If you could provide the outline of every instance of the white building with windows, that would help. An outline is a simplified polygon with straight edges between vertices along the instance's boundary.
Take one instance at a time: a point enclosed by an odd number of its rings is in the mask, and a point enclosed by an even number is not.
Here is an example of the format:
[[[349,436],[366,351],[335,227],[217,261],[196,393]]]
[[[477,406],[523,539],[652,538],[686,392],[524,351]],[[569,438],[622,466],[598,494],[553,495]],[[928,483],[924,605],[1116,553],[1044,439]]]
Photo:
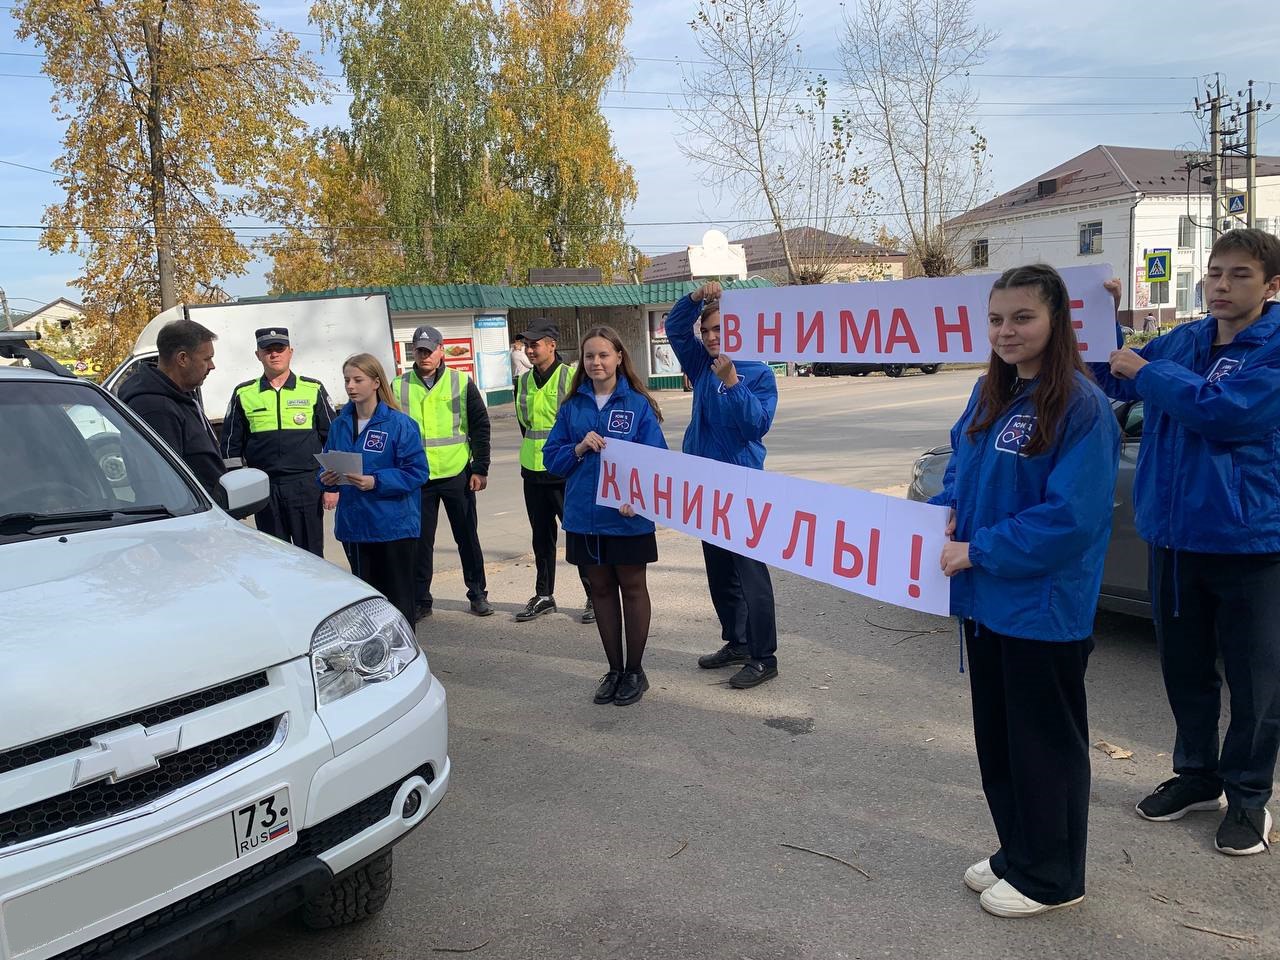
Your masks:
[[[1121,321],[1139,328],[1148,312],[1165,323],[1203,313],[1202,282],[1213,237],[1207,167],[1194,167],[1183,151],[1100,145],[948,222],[948,230],[963,248],[967,272],[989,272],[1040,261],[1059,268],[1096,263],[1111,263],[1116,275],[1125,279]],[[1280,157],[1260,157],[1257,162],[1255,227],[1280,233]],[[1216,223],[1219,232],[1245,225],[1243,160],[1224,165],[1225,197]],[[1146,276],[1146,254],[1168,250],[1169,275],[1164,280]]]

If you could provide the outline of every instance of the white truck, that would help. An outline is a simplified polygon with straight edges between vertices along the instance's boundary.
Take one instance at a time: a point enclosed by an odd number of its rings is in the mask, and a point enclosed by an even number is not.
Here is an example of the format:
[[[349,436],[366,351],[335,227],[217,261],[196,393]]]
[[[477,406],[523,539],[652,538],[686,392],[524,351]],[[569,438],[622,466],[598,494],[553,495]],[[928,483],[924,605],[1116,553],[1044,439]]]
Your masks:
[[[298,909],[309,925],[322,928],[368,917],[382,909],[391,889],[392,847],[438,806],[450,782],[445,694],[405,618],[368,585],[324,561],[236,522],[263,506],[268,494],[267,475],[252,469],[231,470],[221,480],[227,511],[213,503],[184,464],[115,397],[26,346],[24,333],[0,333],[0,355],[24,359],[30,366],[0,366],[0,450],[5,451],[0,500],[0,845],[0,960],[166,960],[213,947],[284,911]],[[120,472],[105,471],[85,432],[116,436]]]
[[[185,318],[200,323],[216,334],[214,368],[199,391],[206,417],[218,428],[237,384],[262,376],[262,366],[255,356],[255,329],[280,326],[288,328],[294,353],[292,364],[294,371],[321,381],[335,405],[346,403],[341,364],[354,353],[367,352],[378,358],[389,377],[397,373],[391,321],[386,294],[354,294],[350,295],[176,306],[159,314],[141,331],[128,358],[103,380],[105,388],[117,394],[122,383],[144,363],[156,363],[156,339],[160,329],[173,320]]]

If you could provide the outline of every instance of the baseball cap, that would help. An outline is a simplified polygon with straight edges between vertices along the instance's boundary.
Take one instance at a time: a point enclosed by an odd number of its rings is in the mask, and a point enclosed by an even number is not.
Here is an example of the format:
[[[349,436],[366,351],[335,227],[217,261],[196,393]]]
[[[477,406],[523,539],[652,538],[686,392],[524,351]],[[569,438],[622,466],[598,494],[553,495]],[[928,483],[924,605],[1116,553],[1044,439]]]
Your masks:
[[[545,318],[537,318],[532,320],[525,332],[519,335],[520,339],[531,342],[547,338],[558,341],[560,337],[558,327],[555,323]]]
[[[286,346],[290,346],[289,331],[284,327],[272,327],[268,328],[262,328],[255,331],[255,336],[258,349],[262,349],[270,345],[279,344]]]
[[[423,325],[416,328],[413,334],[412,342],[414,349],[423,349],[434,351],[443,344],[443,336],[437,328]]]

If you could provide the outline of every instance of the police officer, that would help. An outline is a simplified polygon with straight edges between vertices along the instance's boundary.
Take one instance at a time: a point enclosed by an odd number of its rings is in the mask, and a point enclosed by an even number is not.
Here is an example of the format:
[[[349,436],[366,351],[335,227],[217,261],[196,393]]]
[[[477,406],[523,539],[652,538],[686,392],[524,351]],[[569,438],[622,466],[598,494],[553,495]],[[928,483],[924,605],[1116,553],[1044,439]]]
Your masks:
[[[526,508],[531,528],[536,570],[536,593],[514,619],[524,622],[556,610],[554,595],[557,535],[557,523],[563,518],[565,482],[563,478],[547,471],[543,457],[543,448],[553,426],[561,404],[569,394],[574,370],[561,362],[557,353],[559,332],[556,324],[539,317],[520,337],[533,368],[519,377],[516,386],[516,414],[523,438],[520,450],[520,460]],[[581,620],[585,623],[595,622],[595,615],[585,574],[579,568],[579,574],[587,599]]]
[[[245,464],[262,470],[270,476],[270,501],[255,517],[257,529],[323,557],[322,507],[336,505],[336,494],[323,494],[315,483],[316,455],[322,451],[335,412],[321,381],[295,374],[291,369],[293,352],[287,327],[271,327],[256,330],[257,356],[263,367],[263,376],[236,386],[223,422],[222,453],[225,458],[241,458]]]
[[[421,491],[421,524],[415,575],[416,619],[431,616],[434,542],[440,506],[442,502],[458,549],[472,614],[489,617],[494,611],[487,598],[487,585],[482,551],[478,536],[477,492],[486,489],[490,460],[490,424],[487,408],[476,384],[463,372],[445,366],[442,332],[432,326],[419,326],[413,334],[414,366],[394,381],[392,391],[404,413],[413,418],[420,428],[431,477]]]

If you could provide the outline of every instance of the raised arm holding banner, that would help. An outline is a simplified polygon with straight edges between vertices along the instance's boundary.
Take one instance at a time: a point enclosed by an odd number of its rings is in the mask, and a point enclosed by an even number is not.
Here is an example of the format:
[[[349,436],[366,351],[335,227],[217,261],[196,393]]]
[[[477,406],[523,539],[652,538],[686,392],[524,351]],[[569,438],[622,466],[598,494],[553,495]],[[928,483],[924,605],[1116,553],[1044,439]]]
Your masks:
[[[814,361],[856,358],[867,362],[986,363],[992,351],[986,333],[989,294],[996,274],[977,274],[958,277],[726,290],[721,299],[721,351],[735,359]],[[1070,292],[1072,321],[1084,361],[1106,362],[1115,346],[1115,301],[1102,284],[1114,275],[1110,264],[1061,269]]]

